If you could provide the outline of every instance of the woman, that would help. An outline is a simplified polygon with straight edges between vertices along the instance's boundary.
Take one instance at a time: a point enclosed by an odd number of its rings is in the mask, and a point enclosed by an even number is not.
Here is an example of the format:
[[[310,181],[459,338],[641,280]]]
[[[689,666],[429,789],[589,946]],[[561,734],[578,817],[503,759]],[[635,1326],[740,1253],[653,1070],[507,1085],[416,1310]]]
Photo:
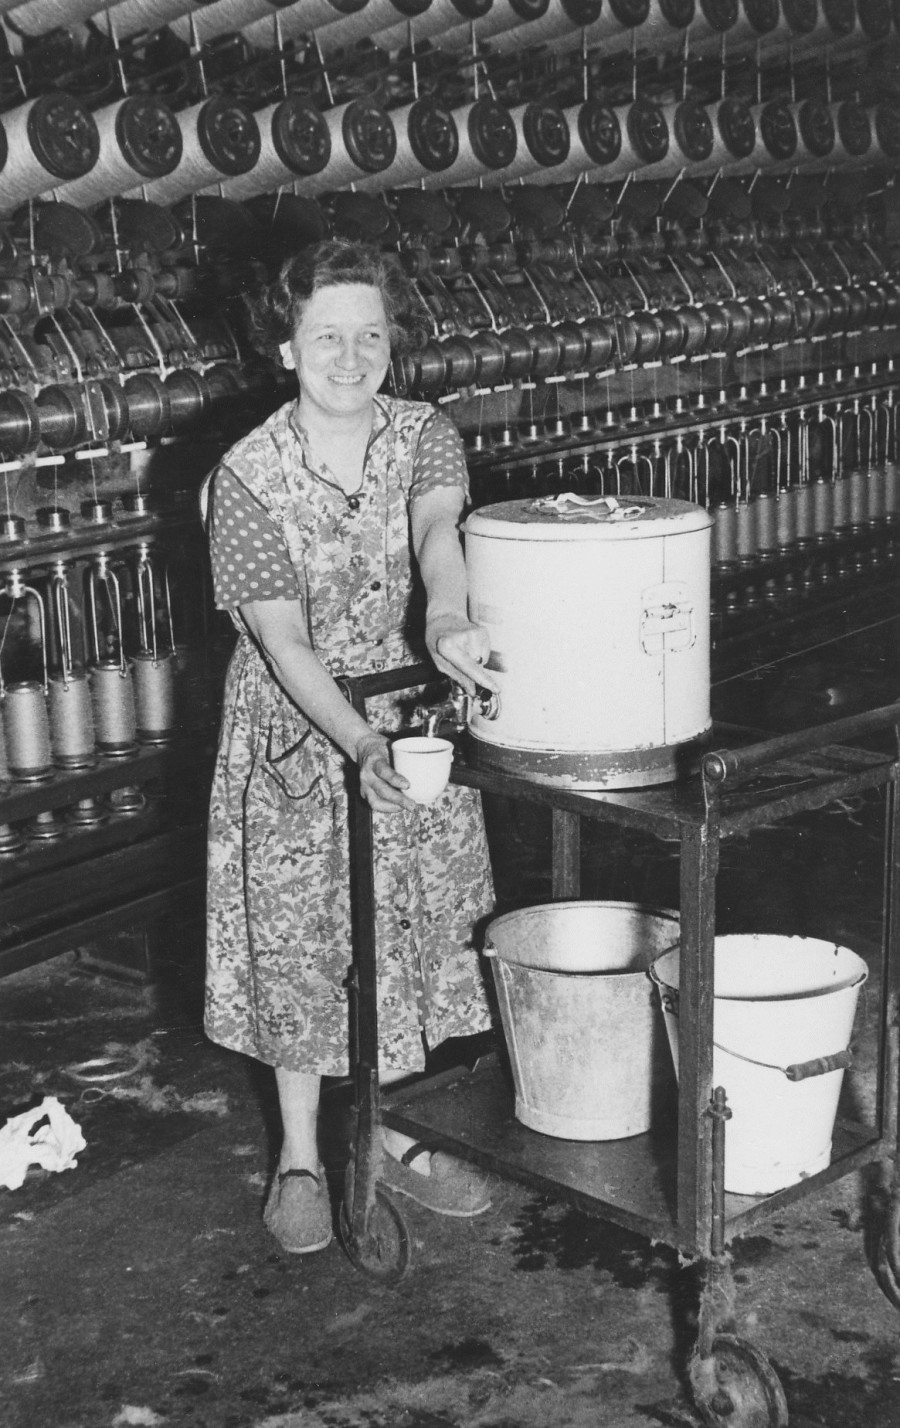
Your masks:
[[[458,524],[467,489],[462,444],[450,421],[430,406],[380,395],[392,356],[406,349],[418,328],[413,294],[394,260],[363,246],[330,240],[289,260],[254,309],[256,333],[298,377],[299,395],[235,445],[207,482],[206,505],[217,604],[230,610],[240,635],[227,677],[209,823],[207,1031],[213,1040],[274,1066],[284,1133],[279,1165],[266,1205],[265,1223],[286,1250],[298,1254],[322,1248],[331,1240],[331,1214],[315,1136],[321,1076],[348,1072],[346,979],[351,956],[345,759],[357,763],[361,788],[374,813],[382,1080],[389,1081],[423,1068],[423,1046],[486,1028],[488,1013],[472,940],[473,924],[491,910],[493,895],[478,795],[453,786],[428,809],[412,804],[391,761],[385,730],[401,725],[398,698],[372,700],[367,724],[341,694],[335,678],[409,664],[427,648],[437,667],[472,692],[476,683],[493,689],[487,634],[469,621]],[[385,1131],[384,1177],[395,1189],[447,1214],[471,1214],[487,1207],[486,1182],[461,1163]]]

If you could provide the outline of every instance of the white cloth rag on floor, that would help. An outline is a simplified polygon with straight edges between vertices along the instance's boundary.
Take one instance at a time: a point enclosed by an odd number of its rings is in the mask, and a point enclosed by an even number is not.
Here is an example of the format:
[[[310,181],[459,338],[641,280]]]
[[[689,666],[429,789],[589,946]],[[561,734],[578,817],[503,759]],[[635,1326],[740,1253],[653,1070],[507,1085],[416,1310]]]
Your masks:
[[[86,1142],[78,1125],[72,1119],[56,1097],[45,1096],[40,1105],[7,1120],[0,1130],[0,1186],[12,1190],[21,1187],[30,1164],[37,1164],[46,1170],[59,1171],[76,1168],[75,1156],[86,1147]]]

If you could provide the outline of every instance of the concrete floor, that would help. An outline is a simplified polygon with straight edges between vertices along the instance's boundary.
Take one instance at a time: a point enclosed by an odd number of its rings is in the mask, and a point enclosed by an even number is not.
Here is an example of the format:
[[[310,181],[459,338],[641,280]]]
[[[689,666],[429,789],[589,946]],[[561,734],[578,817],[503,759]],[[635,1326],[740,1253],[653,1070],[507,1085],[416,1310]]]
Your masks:
[[[71,1173],[33,1172],[18,1192],[0,1191],[0,1423],[6,1428],[120,1428],[124,1425],[195,1425],[200,1428],[613,1428],[695,1424],[683,1376],[697,1302],[694,1275],[674,1254],[510,1182],[498,1182],[491,1210],[474,1221],[450,1221],[407,1207],[414,1266],[402,1285],[390,1290],[356,1273],[336,1243],[319,1255],[295,1259],[280,1252],[260,1223],[265,1187],[277,1150],[277,1120],[270,1078],[252,1064],[208,1045],[200,1030],[200,970],[186,940],[157,961],[152,985],[112,981],[67,955],[0,983],[0,1120],[48,1094],[57,1094],[83,1128],[88,1147]],[[893,1428],[900,1420],[900,1318],[879,1289],[868,1262],[878,1224],[880,1184],[854,1175],[811,1195],[734,1245],[738,1330],[768,1354],[784,1384],[794,1428]],[[872,957],[880,924],[881,822],[876,798],[865,798],[725,846],[720,884],[719,929],[826,934]],[[897,697],[895,626],[888,650],[880,638],[854,642],[717,692],[718,713],[771,728],[797,727]],[[677,868],[668,851],[592,835],[585,850],[585,896],[670,901]],[[543,817],[497,803],[489,809],[504,905],[546,900],[548,830]],[[873,1038],[878,998],[868,992],[857,1022],[858,1069],[846,1079],[846,1102],[867,1115],[874,1098]],[[337,1189],[347,1144],[347,1091],[329,1092],[324,1130],[327,1161]],[[78,1064],[99,1056],[117,1057],[118,1079],[100,1084],[77,1079]]]

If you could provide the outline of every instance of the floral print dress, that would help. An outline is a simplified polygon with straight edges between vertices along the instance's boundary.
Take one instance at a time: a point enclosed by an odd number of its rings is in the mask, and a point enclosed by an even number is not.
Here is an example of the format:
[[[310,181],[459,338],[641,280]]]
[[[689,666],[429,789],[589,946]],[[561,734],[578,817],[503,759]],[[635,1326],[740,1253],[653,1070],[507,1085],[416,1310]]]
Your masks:
[[[409,630],[423,627],[424,606],[410,551],[410,508],[417,496],[437,485],[465,483],[465,468],[455,428],[428,405],[378,396],[361,489],[349,498],[323,469],[314,470],[291,402],[234,446],[205,484],[204,499],[218,606],[231,609],[239,637],[228,671],[209,816],[206,1029],[214,1041],[288,1070],[346,1075],[349,1031],[347,977],[351,959],[346,757],[279,688],[234,608],[239,602],[280,596],[302,600],[313,648],[333,676],[368,673],[410,663],[422,655]],[[411,1071],[424,1065],[423,1046],[484,1029],[490,1021],[475,945],[476,926],[493,908],[493,892],[479,794],[452,785],[434,805],[374,816],[380,1058],[384,1067]],[[400,727],[406,693],[369,701],[369,723],[385,731]]]

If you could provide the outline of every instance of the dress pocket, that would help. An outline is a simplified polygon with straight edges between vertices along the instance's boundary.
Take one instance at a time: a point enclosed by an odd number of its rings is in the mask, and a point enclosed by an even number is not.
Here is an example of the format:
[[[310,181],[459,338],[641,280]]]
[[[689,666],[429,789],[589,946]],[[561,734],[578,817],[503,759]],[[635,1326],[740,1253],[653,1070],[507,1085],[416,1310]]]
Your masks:
[[[299,711],[283,705],[272,714],[266,738],[264,770],[286,796],[293,799],[305,799],[319,786],[327,770],[327,754],[309,722]]]

